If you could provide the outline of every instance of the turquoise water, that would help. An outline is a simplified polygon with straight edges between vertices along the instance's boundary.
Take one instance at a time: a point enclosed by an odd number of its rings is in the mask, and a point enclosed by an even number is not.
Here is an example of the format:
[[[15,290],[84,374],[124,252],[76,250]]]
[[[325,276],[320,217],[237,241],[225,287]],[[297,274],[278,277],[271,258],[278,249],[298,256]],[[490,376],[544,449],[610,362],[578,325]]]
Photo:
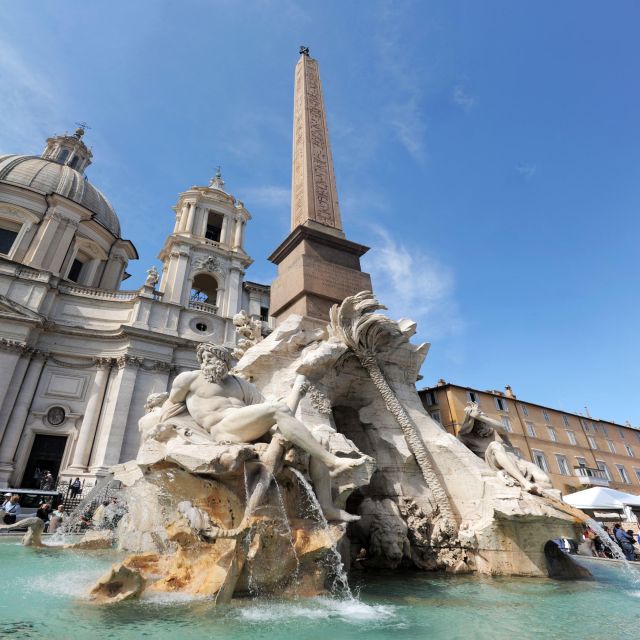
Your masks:
[[[15,541],[0,542],[0,565],[4,569],[0,590],[0,638],[61,640],[120,639],[186,640],[210,638],[222,640],[315,640],[379,639],[384,638],[457,639],[600,638],[637,638],[640,620],[640,589],[622,576],[591,582],[559,582],[546,580],[440,576],[422,573],[354,575],[351,582],[361,591],[357,601],[341,601],[328,598],[303,599],[296,601],[243,601],[215,609],[207,600],[185,600],[169,595],[98,608],[83,599],[87,590],[115,559],[113,553],[24,548]]]

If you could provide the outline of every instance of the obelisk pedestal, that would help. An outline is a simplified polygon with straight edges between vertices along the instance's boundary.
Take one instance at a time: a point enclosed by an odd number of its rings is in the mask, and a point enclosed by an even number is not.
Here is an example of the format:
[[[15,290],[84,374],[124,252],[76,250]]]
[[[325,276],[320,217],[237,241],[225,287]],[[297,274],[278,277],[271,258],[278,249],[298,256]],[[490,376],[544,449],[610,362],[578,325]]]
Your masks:
[[[322,320],[328,320],[328,312],[333,304],[339,304],[348,296],[363,290],[371,290],[371,280],[369,274],[362,272],[360,268],[360,258],[369,248],[308,226],[298,226],[284,241],[268,259],[278,265],[278,275],[271,287],[270,315],[279,318],[293,313]]]
[[[278,275],[271,285],[270,313],[277,321],[293,313],[324,321],[328,320],[328,312],[332,305],[341,303],[345,297],[371,288],[370,275],[361,271],[360,258],[369,248],[347,240],[343,233],[324,105],[317,61],[309,57],[308,49],[301,47],[301,56],[296,66],[295,77],[291,217],[291,233],[272,254],[268,259],[278,266]]]

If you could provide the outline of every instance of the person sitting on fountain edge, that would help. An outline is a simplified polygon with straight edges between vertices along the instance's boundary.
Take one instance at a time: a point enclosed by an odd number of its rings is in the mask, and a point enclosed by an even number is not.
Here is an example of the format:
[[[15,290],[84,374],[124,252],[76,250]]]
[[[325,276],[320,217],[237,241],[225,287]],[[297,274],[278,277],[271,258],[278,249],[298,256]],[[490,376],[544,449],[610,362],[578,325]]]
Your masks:
[[[175,378],[159,424],[148,437],[162,438],[161,432],[180,422],[185,405],[190,416],[203,433],[216,442],[237,444],[255,442],[276,427],[285,439],[304,450],[313,458],[323,463],[329,468],[332,477],[347,469],[361,465],[368,460],[367,455],[357,459],[338,457],[327,450],[318,442],[304,424],[295,417],[290,409],[291,401],[268,401],[252,383],[230,373],[230,352],[226,347],[208,343],[200,343],[196,352],[201,368],[195,371],[183,372]],[[300,375],[291,392],[292,396],[300,396],[305,379]]]

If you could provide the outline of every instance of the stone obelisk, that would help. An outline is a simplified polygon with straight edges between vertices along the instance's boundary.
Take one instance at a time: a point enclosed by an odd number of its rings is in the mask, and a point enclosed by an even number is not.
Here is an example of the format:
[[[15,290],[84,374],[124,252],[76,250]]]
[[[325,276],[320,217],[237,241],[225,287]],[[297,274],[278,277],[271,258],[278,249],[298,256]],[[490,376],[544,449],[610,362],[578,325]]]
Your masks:
[[[295,70],[291,215],[291,232],[268,259],[278,266],[278,274],[271,287],[271,314],[278,322],[293,313],[323,321],[328,319],[328,312],[331,306],[362,290],[371,290],[370,275],[361,271],[360,258],[369,248],[347,240],[343,232],[324,105],[317,61],[310,57],[307,47],[300,47],[300,57]]]

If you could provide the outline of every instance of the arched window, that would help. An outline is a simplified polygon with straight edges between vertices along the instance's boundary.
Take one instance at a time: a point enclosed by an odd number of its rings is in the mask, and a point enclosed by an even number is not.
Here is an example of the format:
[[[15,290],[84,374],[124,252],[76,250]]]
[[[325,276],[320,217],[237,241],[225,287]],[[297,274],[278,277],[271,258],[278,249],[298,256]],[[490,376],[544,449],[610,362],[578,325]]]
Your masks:
[[[218,283],[214,276],[204,273],[195,276],[193,280],[190,299],[196,302],[201,302],[213,305],[216,305]]]
[[[69,150],[67,149],[62,149],[59,154],[58,157],[58,161],[62,164],[65,162],[69,155]]]

